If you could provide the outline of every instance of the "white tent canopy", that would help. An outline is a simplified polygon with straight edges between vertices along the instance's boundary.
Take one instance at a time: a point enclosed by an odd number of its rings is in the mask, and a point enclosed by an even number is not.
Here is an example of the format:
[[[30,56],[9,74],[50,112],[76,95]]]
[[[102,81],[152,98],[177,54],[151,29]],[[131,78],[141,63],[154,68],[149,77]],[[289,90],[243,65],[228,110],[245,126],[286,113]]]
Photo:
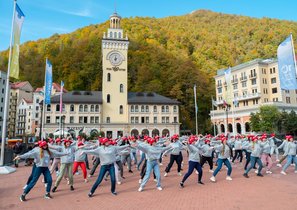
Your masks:
[[[54,133],[52,134],[55,136],[59,136],[60,134],[65,136],[66,135],[71,134],[69,132],[65,130],[63,131],[64,130],[60,131],[59,130]]]

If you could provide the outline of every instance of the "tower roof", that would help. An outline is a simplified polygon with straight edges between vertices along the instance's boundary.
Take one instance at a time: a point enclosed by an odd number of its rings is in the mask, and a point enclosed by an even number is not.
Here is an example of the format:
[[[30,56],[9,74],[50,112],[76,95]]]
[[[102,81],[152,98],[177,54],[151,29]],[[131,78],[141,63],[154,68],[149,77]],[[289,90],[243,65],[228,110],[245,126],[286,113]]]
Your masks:
[[[117,14],[119,13],[114,12],[111,16],[110,14],[110,18],[115,17],[119,18],[120,20],[121,18],[121,16]]]

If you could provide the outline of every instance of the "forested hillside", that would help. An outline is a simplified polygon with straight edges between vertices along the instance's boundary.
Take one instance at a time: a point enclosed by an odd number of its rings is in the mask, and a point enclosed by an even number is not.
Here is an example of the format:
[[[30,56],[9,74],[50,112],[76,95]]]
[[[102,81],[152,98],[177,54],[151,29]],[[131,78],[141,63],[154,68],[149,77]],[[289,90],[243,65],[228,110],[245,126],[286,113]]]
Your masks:
[[[122,27],[128,35],[130,41],[129,54],[129,91],[153,91],[178,100],[182,103],[181,110],[180,122],[184,124],[182,128],[194,129],[194,111],[193,86],[196,82],[198,88],[199,127],[202,132],[210,129],[209,115],[211,96],[215,94],[213,77],[218,69],[236,65],[257,58],[265,58],[276,57],[277,46],[292,32],[296,44],[297,30],[297,22],[292,22],[266,18],[260,19],[217,13],[201,10],[187,15],[170,17],[160,19],[145,17],[123,18]],[[20,47],[20,64],[21,80],[29,80],[34,87],[43,86],[45,63],[45,58],[48,57],[53,62],[54,79],[57,83],[61,80],[65,81],[65,85],[68,90],[101,90],[102,61],[101,54],[101,38],[109,26],[108,21],[101,24],[88,26],[77,30],[69,34],[54,35],[47,39],[27,42]],[[7,70],[8,51],[0,53],[0,69]]]

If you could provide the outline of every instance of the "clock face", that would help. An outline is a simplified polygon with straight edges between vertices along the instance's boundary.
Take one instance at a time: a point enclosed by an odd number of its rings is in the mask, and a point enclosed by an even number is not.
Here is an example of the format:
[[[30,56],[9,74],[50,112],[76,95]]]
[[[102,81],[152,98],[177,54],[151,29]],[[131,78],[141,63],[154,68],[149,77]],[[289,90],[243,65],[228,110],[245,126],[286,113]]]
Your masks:
[[[114,52],[109,55],[109,59],[112,65],[114,66],[118,66],[122,63],[123,59],[121,55],[117,52]]]

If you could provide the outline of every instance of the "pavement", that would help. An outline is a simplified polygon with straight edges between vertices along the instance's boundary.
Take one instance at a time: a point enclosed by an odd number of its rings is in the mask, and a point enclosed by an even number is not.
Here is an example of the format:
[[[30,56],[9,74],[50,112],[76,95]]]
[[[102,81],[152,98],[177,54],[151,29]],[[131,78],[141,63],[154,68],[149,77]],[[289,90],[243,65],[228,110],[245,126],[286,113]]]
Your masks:
[[[251,170],[249,179],[242,176],[243,172],[243,164],[237,163],[233,164],[232,181],[225,180],[227,171],[224,167],[217,176],[217,183],[212,183],[209,179],[211,176],[208,165],[204,165],[203,178],[204,185],[197,185],[197,176],[194,172],[185,183],[185,188],[178,187],[182,177],[178,176],[175,163],[167,177],[163,176],[169,157],[165,157],[163,166],[160,166],[163,191],[157,191],[152,175],[143,192],[138,192],[139,171],[133,166],[133,174],[128,173],[126,166],[124,176],[126,177],[121,185],[116,185],[118,196],[113,196],[110,192],[110,181],[103,181],[96,191],[93,198],[88,198],[87,194],[98,176],[90,177],[88,183],[84,183],[82,175],[74,175],[74,191],[70,191],[66,181],[62,181],[58,189],[55,193],[51,193],[53,199],[48,200],[43,198],[45,191],[44,184],[40,180],[26,197],[27,202],[20,202],[19,197],[22,193],[22,188],[31,172],[31,167],[27,167],[21,164],[15,173],[7,175],[0,175],[0,210],[13,209],[56,210],[85,209],[89,210],[96,209],[110,209],[114,210],[129,209],[129,210],[140,209],[144,210],[149,209],[171,210],[176,209],[192,209],[249,210],[257,209],[258,210],[266,209],[273,210],[297,210],[297,174],[294,173],[294,167],[291,165],[287,171],[288,175],[280,175],[280,168],[277,168],[275,162],[272,170],[273,174],[266,175],[264,170],[264,177],[257,177],[255,173]],[[186,173],[188,167],[186,155],[182,173]],[[53,182],[57,177],[53,175]],[[98,168],[95,175],[98,175]]]

